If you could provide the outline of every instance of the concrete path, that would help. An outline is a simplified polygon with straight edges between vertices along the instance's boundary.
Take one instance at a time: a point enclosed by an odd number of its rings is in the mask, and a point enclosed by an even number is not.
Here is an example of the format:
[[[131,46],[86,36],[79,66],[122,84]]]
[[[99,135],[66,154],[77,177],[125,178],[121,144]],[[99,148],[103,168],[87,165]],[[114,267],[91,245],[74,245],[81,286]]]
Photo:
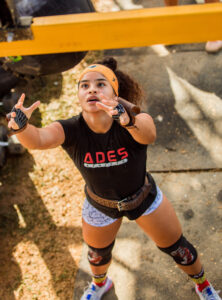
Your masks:
[[[171,259],[157,249],[153,243],[138,227],[135,222],[124,221],[118,234],[113,254],[113,261],[109,271],[109,275],[114,281],[115,285],[115,289],[111,290],[104,298],[104,300],[140,300],[144,299],[155,300],[185,300],[198,299],[194,291],[192,282],[175,266]],[[197,172],[195,173],[188,173],[154,174],[156,180],[163,191],[171,200],[176,210],[184,229],[184,233],[197,247],[206,270],[208,276],[217,289],[222,289],[222,276],[221,272],[222,262],[221,254],[222,244],[221,234],[222,230],[221,226],[222,212],[222,193],[221,188],[222,174],[211,172]],[[84,289],[90,280],[90,272],[87,260],[87,247],[84,246],[80,267],[75,283],[74,294],[74,300],[79,300]]]

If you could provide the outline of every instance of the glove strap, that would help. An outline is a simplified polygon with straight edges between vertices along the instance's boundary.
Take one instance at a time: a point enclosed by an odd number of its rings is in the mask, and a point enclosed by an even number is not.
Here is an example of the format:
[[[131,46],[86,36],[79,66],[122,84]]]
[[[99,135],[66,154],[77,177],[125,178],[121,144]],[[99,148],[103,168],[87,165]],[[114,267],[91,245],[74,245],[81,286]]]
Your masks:
[[[137,126],[135,124],[135,119],[136,115],[140,113],[140,107],[120,97],[118,97],[118,101],[124,108],[128,114],[130,121],[129,119],[129,123],[125,125],[120,125],[123,127],[128,129],[137,128]]]

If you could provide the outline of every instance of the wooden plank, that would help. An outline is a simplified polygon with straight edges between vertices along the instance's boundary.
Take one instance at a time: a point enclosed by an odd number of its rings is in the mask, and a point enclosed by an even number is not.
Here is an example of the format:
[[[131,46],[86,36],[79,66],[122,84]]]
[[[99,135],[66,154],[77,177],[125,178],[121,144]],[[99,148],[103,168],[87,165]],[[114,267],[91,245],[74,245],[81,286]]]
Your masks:
[[[211,4],[150,8],[146,9],[103,13],[90,13],[58,16],[42,17],[35,18],[31,27],[33,32],[34,40],[7,42],[0,42],[0,56],[32,55],[37,54],[80,51],[89,50],[95,50],[146,46],[156,44],[173,44],[203,42],[210,40],[215,40],[222,39],[222,3],[215,3]]]

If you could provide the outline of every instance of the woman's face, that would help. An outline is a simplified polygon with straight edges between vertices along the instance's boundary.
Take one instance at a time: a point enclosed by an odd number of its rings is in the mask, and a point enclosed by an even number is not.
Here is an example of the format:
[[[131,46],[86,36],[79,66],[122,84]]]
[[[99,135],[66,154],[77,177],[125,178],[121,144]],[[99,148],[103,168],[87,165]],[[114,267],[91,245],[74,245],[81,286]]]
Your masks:
[[[78,95],[80,104],[83,110],[87,112],[96,112],[100,110],[102,110],[95,104],[103,98],[108,99],[113,99],[115,96],[114,90],[108,80],[101,74],[97,72],[89,72],[84,75],[79,84]]]

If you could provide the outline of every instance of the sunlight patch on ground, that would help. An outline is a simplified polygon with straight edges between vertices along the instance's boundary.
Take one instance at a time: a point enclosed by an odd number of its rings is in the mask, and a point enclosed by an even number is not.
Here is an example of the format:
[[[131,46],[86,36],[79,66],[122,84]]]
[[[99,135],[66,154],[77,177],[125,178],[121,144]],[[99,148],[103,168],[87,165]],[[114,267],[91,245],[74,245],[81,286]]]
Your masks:
[[[78,245],[74,244],[70,245],[68,245],[68,249],[73,259],[78,266],[80,259],[82,255],[82,244]]]
[[[118,262],[122,267],[125,266],[126,268],[132,270],[130,271],[139,269],[141,261],[140,259],[141,255],[141,249],[140,245],[137,240],[135,240],[124,238],[120,238],[122,239],[118,239],[118,242],[115,247],[113,253],[114,261]],[[127,243],[128,247],[124,247]],[[132,253],[132,249],[134,249],[134,253]],[[128,258],[130,258],[131,256],[132,260]],[[133,261],[133,264],[130,262]]]
[[[220,98],[213,93],[206,92],[199,89],[193,86],[185,80],[176,75],[170,68],[167,68],[170,80],[171,87],[173,92],[176,103],[175,102],[175,107],[179,114],[184,120],[193,132],[197,138],[204,148],[208,151],[212,158],[216,163],[221,164],[222,162],[222,103]]]
[[[160,44],[158,45],[152,45],[151,47],[152,49],[158,56],[163,57],[168,56],[170,53],[164,45]]]
[[[43,300],[54,299],[54,300],[59,299],[56,295],[54,290],[51,284],[51,277],[50,273],[45,264],[42,258],[38,248],[34,243],[26,241],[28,242],[22,242],[17,245],[13,255],[21,270],[22,276],[22,281],[18,288],[14,292],[16,299],[39,299]],[[26,294],[25,298],[23,298],[23,294]],[[26,251],[23,250],[26,249]]]

